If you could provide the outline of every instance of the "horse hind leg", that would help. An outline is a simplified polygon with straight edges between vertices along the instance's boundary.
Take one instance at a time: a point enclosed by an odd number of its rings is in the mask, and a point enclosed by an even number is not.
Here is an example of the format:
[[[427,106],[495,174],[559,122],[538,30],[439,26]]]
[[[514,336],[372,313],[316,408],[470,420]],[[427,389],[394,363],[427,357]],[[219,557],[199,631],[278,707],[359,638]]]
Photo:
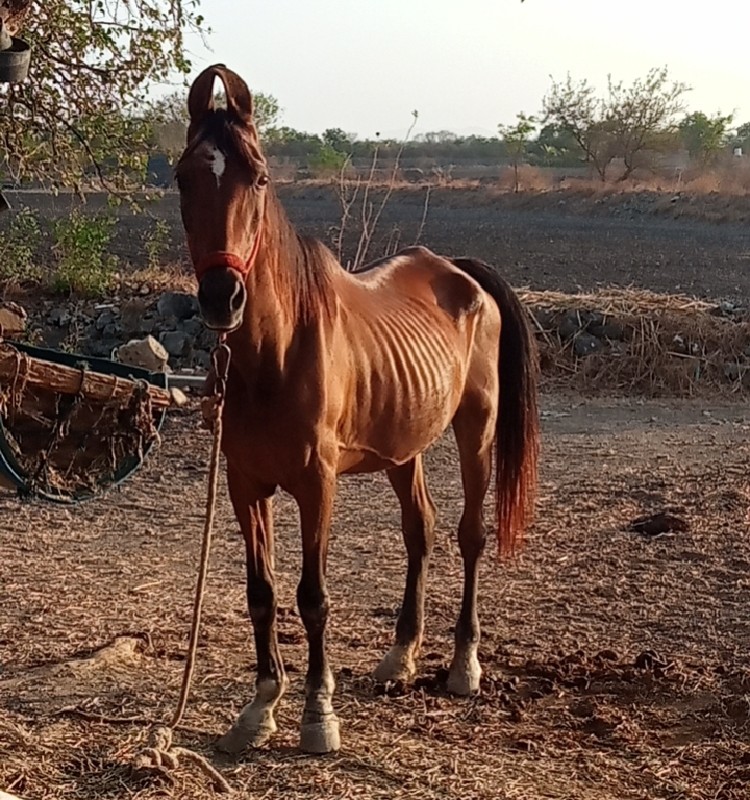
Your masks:
[[[428,564],[434,541],[435,508],[426,485],[423,468],[422,455],[402,465],[386,472],[401,505],[402,519],[402,531],[408,557],[407,574],[403,600],[396,627],[395,642],[373,673],[375,680],[382,683],[389,681],[406,681],[416,673],[416,660],[423,633],[425,588]]]
[[[485,530],[483,518],[483,503],[490,483],[496,414],[494,407],[486,398],[465,398],[454,418],[453,425],[459,452],[465,503],[458,529],[458,542],[464,565],[464,584],[462,602],[455,630],[455,648],[447,682],[447,690],[458,695],[467,695],[479,690],[481,671],[477,654],[480,637],[480,628],[477,611],[477,574],[479,561],[485,545]]]

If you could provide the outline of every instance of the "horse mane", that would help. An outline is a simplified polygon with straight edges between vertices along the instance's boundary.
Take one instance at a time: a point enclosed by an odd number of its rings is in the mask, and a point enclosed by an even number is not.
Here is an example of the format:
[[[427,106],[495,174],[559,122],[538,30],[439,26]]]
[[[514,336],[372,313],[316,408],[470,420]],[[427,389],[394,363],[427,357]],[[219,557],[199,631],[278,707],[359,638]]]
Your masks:
[[[293,302],[296,317],[307,323],[322,314],[330,318],[335,308],[335,295],[330,279],[336,268],[341,268],[331,250],[319,239],[299,234],[289,219],[273,187],[273,182],[269,182],[266,190],[265,227],[267,242],[276,253],[278,262],[273,269],[273,276],[280,299]],[[225,108],[217,108],[207,113],[191,137],[189,143],[176,165],[175,171],[178,176],[181,168],[199,146],[209,141],[227,155],[233,155],[252,177],[267,166],[255,126],[239,124]]]

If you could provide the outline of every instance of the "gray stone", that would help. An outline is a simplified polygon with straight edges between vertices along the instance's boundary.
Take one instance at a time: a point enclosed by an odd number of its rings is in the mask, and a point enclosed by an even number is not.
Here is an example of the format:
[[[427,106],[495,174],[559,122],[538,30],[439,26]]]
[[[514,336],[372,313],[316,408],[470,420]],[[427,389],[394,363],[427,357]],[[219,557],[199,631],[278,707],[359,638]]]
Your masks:
[[[150,316],[144,316],[140,322],[139,329],[142,334],[150,334],[154,332],[157,328],[157,321],[154,317]]]
[[[146,369],[153,372],[166,371],[169,355],[165,347],[150,335],[143,339],[133,339],[117,348],[116,359],[122,363]]]
[[[597,325],[592,325],[588,328],[588,332],[597,337],[607,339],[614,341],[622,341],[625,337],[625,330],[624,326],[618,323],[610,321]]]
[[[202,349],[210,351],[216,345],[217,339],[217,333],[203,326],[201,331],[197,338],[196,347],[200,347]]]
[[[211,367],[211,360],[210,353],[204,350],[198,350],[193,355],[193,365],[196,367],[207,370]]]
[[[88,354],[95,357],[110,359],[112,356],[113,351],[117,349],[117,341],[113,340],[103,340],[91,342],[87,348]]]
[[[164,331],[159,336],[159,340],[170,355],[178,358],[183,356],[189,351],[191,341],[190,336],[182,331]]]
[[[72,316],[68,310],[60,307],[58,307],[51,310],[48,316],[48,320],[50,323],[61,327],[69,325],[72,320]]]
[[[121,307],[121,318],[120,322],[123,330],[129,335],[134,335],[142,332],[142,325],[147,306],[146,301],[139,298],[134,298],[123,303]],[[150,331],[145,331],[145,333],[150,333]]]
[[[591,327],[600,326],[604,324],[605,320],[605,316],[601,312],[584,311],[579,314],[582,326],[586,329],[590,331]]]
[[[108,326],[116,323],[118,318],[114,311],[108,309],[101,313],[96,320],[96,329],[103,332]]]
[[[575,339],[573,343],[573,350],[576,356],[580,357],[584,357],[602,349],[603,345],[600,339],[593,335],[588,333],[580,333]]]
[[[186,333],[193,338],[198,338],[205,327],[199,317],[194,317],[183,321],[179,325],[179,329]]]
[[[160,317],[165,319],[172,318],[179,320],[183,320],[188,319],[198,314],[199,310],[197,299],[192,294],[177,292],[168,292],[161,295],[157,303],[157,311]]]
[[[558,324],[558,334],[563,339],[569,339],[576,335],[581,329],[580,321],[576,312],[567,312]]]
[[[120,332],[120,326],[115,323],[110,323],[106,325],[102,331],[102,337],[106,339],[116,339]]]
[[[544,330],[551,330],[554,326],[556,316],[556,312],[551,309],[542,307],[536,307],[531,310],[531,312],[534,318],[540,327]]]

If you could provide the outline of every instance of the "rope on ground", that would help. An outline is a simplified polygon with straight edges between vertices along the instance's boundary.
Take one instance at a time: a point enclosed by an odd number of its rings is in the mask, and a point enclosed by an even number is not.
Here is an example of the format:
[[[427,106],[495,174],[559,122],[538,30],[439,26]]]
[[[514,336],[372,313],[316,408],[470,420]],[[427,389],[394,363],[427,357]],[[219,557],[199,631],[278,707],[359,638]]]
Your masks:
[[[176,768],[180,759],[197,765],[211,781],[216,791],[231,794],[231,787],[223,776],[202,756],[188,749],[174,746],[173,731],[180,723],[185,712],[194,671],[213,526],[215,518],[222,429],[222,416],[229,362],[230,352],[222,337],[212,353],[213,366],[216,377],[211,403],[211,414],[203,416],[213,433],[213,440],[209,467],[207,501],[198,576],[195,593],[189,643],[178,702],[174,713],[168,725],[156,725],[150,730],[146,747],[138,751],[131,762],[134,770],[155,772],[163,774]]]

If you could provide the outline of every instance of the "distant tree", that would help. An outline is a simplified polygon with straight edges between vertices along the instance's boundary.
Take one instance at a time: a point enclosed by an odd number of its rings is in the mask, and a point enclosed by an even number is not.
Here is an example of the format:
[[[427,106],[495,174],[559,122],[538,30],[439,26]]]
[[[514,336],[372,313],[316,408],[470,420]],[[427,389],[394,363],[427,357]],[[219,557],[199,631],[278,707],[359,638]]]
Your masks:
[[[579,144],[569,131],[561,129],[553,124],[547,124],[542,127],[534,140],[530,142],[528,149],[530,163],[547,167],[557,166],[566,167],[578,167],[585,156]]]
[[[544,99],[543,104],[546,120],[559,130],[568,133],[579,146],[584,156],[584,160],[592,165],[603,182],[606,178],[607,168],[616,154],[613,137],[606,117],[604,101],[596,96],[594,88],[584,80],[574,83],[569,74],[563,84],[554,81],[548,94]]]
[[[668,80],[668,68],[651,69],[644,79],[636,79],[631,86],[625,87],[622,82],[615,83],[608,79],[608,95],[605,112],[614,134],[618,156],[623,158],[625,170],[619,180],[626,180],[639,165],[638,159],[646,150],[662,151],[672,146],[677,128],[675,120],[678,114],[684,110],[683,96],[688,90],[687,84]]]
[[[736,128],[731,139],[731,146],[734,148],[742,148],[744,154],[750,153],[750,122],[741,125]]]
[[[415,142],[422,142],[431,144],[440,143],[451,143],[457,141],[459,137],[454,132],[446,130],[442,130],[438,131],[429,131],[415,136]]]
[[[669,144],[676,129],[675,118],[683,108],[682,97],[689,89],[684,83],[668,81],[668,69],[651,69],[645,78],[635,80],[629,87],[609,77],[606,97],[597,97],[594,88],[585,81],[573,82],[569,75],[564,83],[554,82],[544,101],[545,119],[572,136],[583,151],[585,160],[593,165],[602,181],[606,179],[607,168],[615,157],[623,158],[625,169],[619,180],[626,180],[639,165],[639,160],[648,150],[662,150]]]
[[[130,0],[122,3],[92,2],[88,0],[35,0],[20,34],[33,46],[29,76],[24,82],[0,85],[0,154],[7,170],[17,180],[39,180],[48,185],[80,188],[85,177],[98,177],[104,189],[120,192],[145,173],[145,155],[150,132],[137,115],[151,86],[190,73],[191,66],[185,51],[185,34],[201,27],[204,19],[197,13],[198,0]]]
[[[148,126],[150,147],[162,153],[172,162],[177,158],[184,148],[189,117],[187,105],[187,91],[179,90],[150,101],[141,113],[142,120]],[[254,115],[260,134],[265,137],[277,124],[280,112],[278,100],[274,96],[261,92],[253,92]],[[214,98],[217,108],[225,105],[225,96],[219,91]]]
[[[514,192],[519,192],[519,166],[526,154],[531,134],[533,133],[537,120],[532,116],[527,116],[522,112],[517,114],[517,122],[514,126],[499,125],[498,128],[514,169]]]
[[[188,118],[187,105],[187,95],[182,91],[175,91],[149,103],[142,115],[144,120],[149,127],[151,148],[167,156],[170,162],[174,162],[180,152],[184,149]]]
[[[334,150],[343,153],[350,153],[352,144],[356,138],[356,134],[346,133],[342,128],[330,128],[325,130],[322,136],[323,142]]]
[[[725,148],[729,142],[729,128],[733,119],[732,115],[723,116],[718,114],[714,117],[709,117],[702,112],[693,112],[683,118],[678,127],[680,138],[692,158],[700,160],[703,165],[707,165],[717,157]]]

